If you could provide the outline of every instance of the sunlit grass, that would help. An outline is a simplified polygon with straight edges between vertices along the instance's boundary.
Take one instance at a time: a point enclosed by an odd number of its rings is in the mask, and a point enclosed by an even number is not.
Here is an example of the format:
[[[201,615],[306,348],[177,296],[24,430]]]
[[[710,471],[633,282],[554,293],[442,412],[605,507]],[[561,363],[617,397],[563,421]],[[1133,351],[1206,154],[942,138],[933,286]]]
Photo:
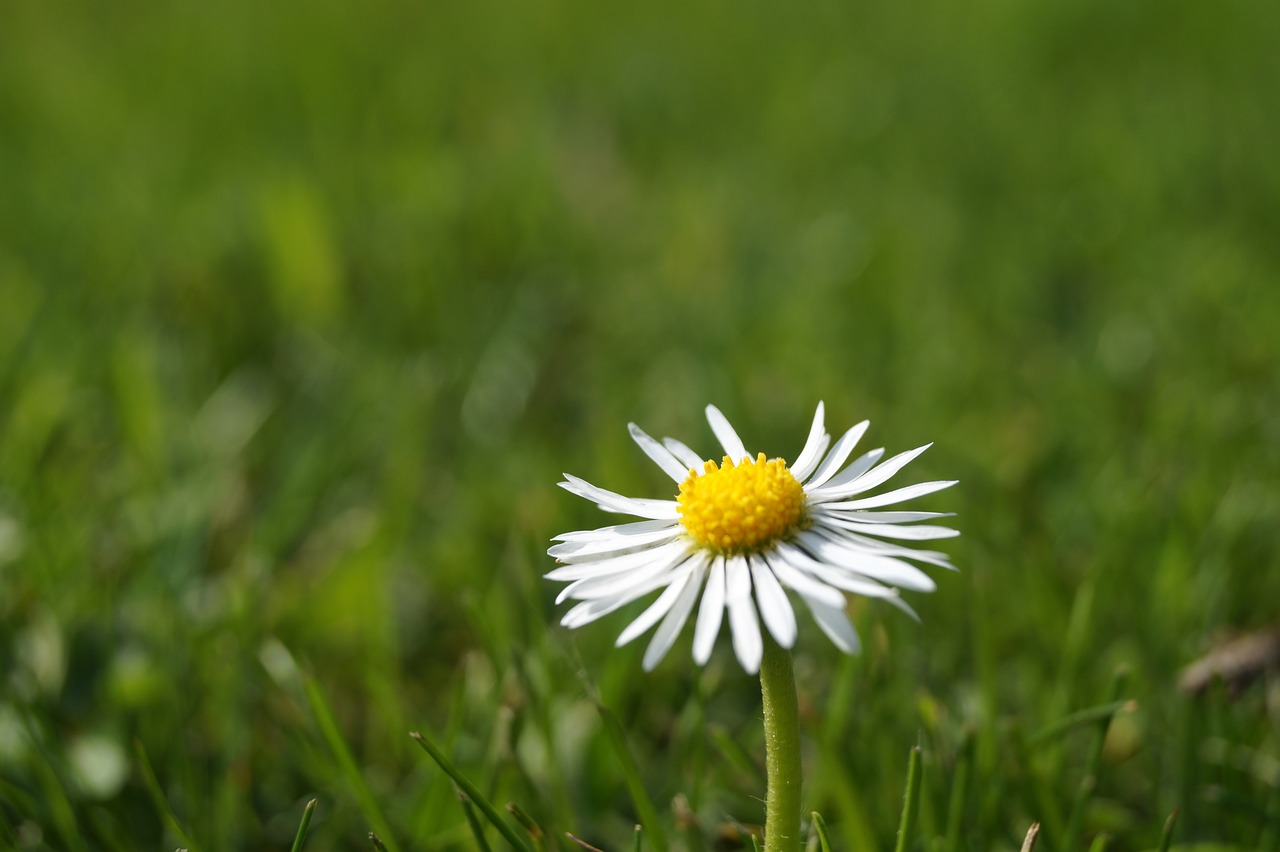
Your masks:
[[[1275,688],[1267,682],[1190,697],[1176,690],[1178,671],[1224,635],[1276,625],[1280,453],[1277,123],[1280,15],[1272,6],[1179,2],[1128,6],[818,4],[805,7],[253,5],[13,5],[0,30],[0,843],[17,849],[288,848],[313,798],[305,849],[365,848],[370,830],[390,849],[476,849],[475,830],[448,776],[408,735],[419,730],[498,811],[513,801],[553,848],[580,849],[565,832],[604,849],[657,848],[740,846],[763,819],[758,687],[720,646],[705,671],[690,665],[687,638],[648,676],[636,648],[612,649],[615,624],[571,634],[554,626],[548,538],[595,524],[597,511],[553,487],[562,470],[592,471],[622,493],[658,493],[662,482],[617,424],[631,421],[711,447],[697,413],[711,400],[770,448],[794,440],[820,397],[836,423],[869,418],[898,445],[938,442],[912,472],[962,482],[934,508],[961,512],[964,534],[949,550],[962,571],[913,601],[924,627],[865,601],[850,609],[866,650],[850,659],[804,641],[795,659],[807,775],[803,811],[819,811],[833,850],[891,849],[899,830],[911,748],[920,746],[914,850],[1017,850],[1033,820],[1043,825],[1037,849],[1153,850],[1177,807],[1170,844],[1280,849]]]

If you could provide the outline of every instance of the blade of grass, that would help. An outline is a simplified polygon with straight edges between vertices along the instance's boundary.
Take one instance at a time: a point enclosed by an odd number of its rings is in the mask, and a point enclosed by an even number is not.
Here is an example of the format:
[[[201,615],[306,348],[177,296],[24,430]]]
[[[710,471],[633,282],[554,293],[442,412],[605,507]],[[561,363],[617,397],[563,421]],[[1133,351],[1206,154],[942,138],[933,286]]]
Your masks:
[[[47,760],[33,761],[38,784],[52,818],[53,827],[68,849],[88,850],[76,816],[76,810],[67,793],[67,787],[54,768],[52,762]]]
[[[636,825],[634,831],[633,852],[641,852],[642,844],[642,825]]]
[[[305,841],[306,832],[313,813],[317,805],[318,800],[313,798],[306,804],[294,842],[290,852],[301,852]]]
[[[723,725],[713,724],[707,728],[712,744],[737,775],[748,780],[755,789],[764,788],[766,781],[764,771],[751,757],[737,739],[731,736]]]
[[[1170,847],[1175,826],[1179,813],[1178,809],[1175,808],[1170,814],[1165,823],[1162,833],[1158,852],[1168,852]]]
[[[467,822],[481,852],[492,852],[483,833],[483,827],[480,823],[470,800],[466,793],[459,788],[455,782],[453,786],[464,812]]]
[[[674,812],[677,829],[683,839],[687,852],[702,852],[705,845],[700,822],[697,815],[691,807],[688,799],[683,794],[679,794],[673,800],[672,807]]]
[[[1112,717],[1121,711],[1130,712],[1136,709],[1136,703],[1130,699],[1112,701],[1070,714],[1038,731],[1027,739],[1027,744],[1032,747],[1041,746],[1056,738],[1064,735],[1074,729],[1103,721],[1109,722]]]
[[[973,765],[975,742],[975,735],[971,729],[966,731],[959,753],[949,800],[945,842],[943,848],[947,852],[960,852],[961,836],[964,826],[964,819],[967,812],[968,792]]]
[[[703,788],[707,774],[707,737],[705,672],[699,672],[698,676],[694,678],[693,687],[690,698],[690,709],[693,715],[693,734],[689,750],[689,775],[690,783],[686,805],[695,813],[702,807],[703,797]]]
[[[1031,825],[1024,839],[1020,852],[1033,852],[1039,835],[1041,824],[1037,822]]]
[[[1256,848],[1265,852],[1280,852],[1280,820],[1271,819],[1265,822],[1262,828]],[[1280,786],[1272,790],[1268,811],[1273,814],[1280,814]]]
[[[0,797],[0,801],[5,801],[8,806],[0,811],[0,843],[4,843],[9,848],[18,848],[19,844],[16,824],[11,824],[9,817],[9,810],[17,800],[9,795],[14,788],[0,779]],[[31,803],[27,805],[26,811],[32,811]],[[28,797],[23,797],[30,803],[34,802]]]
[[[829,840],[827,828],[824,819],[819,812],[815,811],[812,814],[812,825],[818,839],[819,849],[823,852],[831,852],[831,848]]]
[[[85,815],[91,826],[93,840],[103,845],[97,847],[107,852],[136,852],[137,846],[129,831],[121,820],[115,819],[112,814],[102,809],[89,809]],[[16,841],[7,846],[1,848],[19,848]],[[0,818],[0,824],[4,819]]]
[[[544,839],[545,833],[535,820],[527,814],[515,803],[508,803],[506,807],[508,811],[521,825],[529,835],[533,846],[536,852],[542,852],[545,848]]]
[[[602,719],[608,738],[622,769],[633,803],[640,818],[641,825],[647,830],[651,844],[657,852],[668,852],[666,838],[659,823],[656,810],[645,788],[637,765],[621,725],[614,714],[600,701],[596,700],[596,708]]]
[[[918,809],[921,783],[921,749],[918,745],[912,747],[909,757],[907,783],[895,849],[895,852],[905,852],[909,846],[916,819]]]
[[[1042,827],[1046,829],[1050,840],[1063,838],[1065,834],[1065,820],[1055,797],[1034,765],[1024,737],[1019,726],[1015,722],[1009,726],[1009,734],[1011,745],[1022,770],[1024,781],[1021,785],[1030,810],[1039,817],[1036,827],[1037,836]],[[1057,848],[1055,844],[1050,843],[1051,848]]]
[[[200,847],[190,836],[179,822],[165,797],[148,759],[144,748],[140,740],[134,740],[135,751],[144,782],[156,808],[166,825],[180,840],[187,849],[198,851]]]
[[[819,779],[835,801],[835,805],[840,816],[838,827],[843,839],[843,848],[853,852],[877,852],[881,848],[878,844],[861,790],[855,784],[841,762],[826,761]]]
[[[566,832],[566,836],[569,840],[585,849],[589,852],[604,852],[601,849],[573,835],[572,833]]]
[[[1083,835],[1086,810],[1096,787],[1106,735],[1116,711],[1111,713],[1097,716],[1092,720],[1095,727],[1093,740],[1088,755],[1088,761],[1085,774],[1080,783],[1068,819],[1066,833],[1061,837],[1060,849],[1073,850],[1079,848]],[[1107,706],[1125,703],[1118,700],[1127,679],[1127,673],[1121,669],[1113,677]]]
[[[542,787],[548,794],[554,807],[552,819],[562,825],[571,824],[572,810],[568,795],[569,786],[565,781],[565,775],[556,746],[556,738],[548,686],[543,679],[535,678],[535,672],[542,670],[532,665],[532,657],[513,652],[510,658],[517,674],[524,686],[527,707],[539,733],[546,746],[546,761],[547,783]]]
[[[314,678],[306,677],[304,681],[304,690],[322,737],[330,749],[349,788],[355,795],[362,813],[389,852],[396,852],[397,847],[393,839],[389,824],[362,775],[351,752],[339,730],[330,708]]]
[[[427,785],[423,803],[415,821],[415,835],[422,838],[449,819],[446,815],[452,806],[449,791],[457,786],[447,774],[433,775]],[[466,690],[468,676],[465,668],[457,680],[451,700],[447,726],[440,735],[427,728],[426,735],[438,742],[445,751],[449,751],[462,729],[462,720],[469,718]]]
[[[1064,635],[1060,646],[1061,654],[1047,706],[1048,718],[1063,716],[1071,705],[1071,689],[1091,634],[1090,628],[1095,599],[1097,571],[1091,570],[1077,587]],[[1066,752],[1065,744],[1059,741],[1054,743],[1044,755],[1045,770],[1050,777],[1060,777],[1064,756]],[[1034,735],[1031,743],[1038,745]]]
[[[466,794],[492,824],[513,847],[524,852],[534,852],[531,848],[499,814],[495,808],[473,783],[460,773],[443,754],[428,739],[418,732],[411,732],[410,735],[419,745]]]
[[[821,740],[825,748],[831,748],[844,738],[849,719],[855,718],[853,702],[854,686],[864,662],[861,655],[848,655],[838,664],[838,671],[833,681],[827,702],[824,723],[821,735]]]
[[[1104,833],[1099,833],[1094,839],[1089,848],[1089,852],[1104,852],[1109,844],[1110,837]]]
[[[1091,800],[1097,785],[1097,779],[1095,775],[1087,771],[1077,786],[1076,794],[1062,841],[1062,849],[1076,849],[1083,838],[1085,815],[1088,802]]]
[[[29,741],[37,746],[42,758],[33,763],[36,779],[50,813],[54,828],[60,836],[68,849],[88,850],[77,821],[76,810],[67,794],[67,787],[55,767],[59,766],[57,758],[51,754],[46,744],[48,740],[42,733],[42,727],[33,716],[24,711],[22,719]]]

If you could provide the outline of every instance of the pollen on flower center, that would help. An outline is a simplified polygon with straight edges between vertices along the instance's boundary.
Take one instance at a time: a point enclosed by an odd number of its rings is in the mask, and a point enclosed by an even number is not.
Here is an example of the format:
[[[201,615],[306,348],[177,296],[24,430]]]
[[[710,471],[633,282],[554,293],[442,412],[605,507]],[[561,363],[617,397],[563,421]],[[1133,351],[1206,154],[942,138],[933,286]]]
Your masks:
[[[781,458],[768,461],[762,452],[755,461],[746,461],[736,464],[726,455],[720,467],[713,461],[706,461],[702,475],[692,471],[681,485],[677,502],[682,525],[701,546],[717,551],[738,552],[755,550],[797,528],[802,521],[805,498],[804,490]]]

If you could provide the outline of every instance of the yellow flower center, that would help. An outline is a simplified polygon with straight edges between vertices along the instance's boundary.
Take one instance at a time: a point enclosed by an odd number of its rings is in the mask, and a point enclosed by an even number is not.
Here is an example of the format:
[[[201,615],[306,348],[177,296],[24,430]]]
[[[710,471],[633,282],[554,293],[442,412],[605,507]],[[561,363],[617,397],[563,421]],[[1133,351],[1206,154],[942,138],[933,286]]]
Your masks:
[[[803,488],[781,458],[768,461],[762,452],[755,461],[746,461],[736,464],[726,455],[721,466],[707,460],[702,476],[693,470],[681,485],[677,503],[682,524],[698,543],[708,549],[727,552],[754,551],[797,528],[802,521],[805,499]]]

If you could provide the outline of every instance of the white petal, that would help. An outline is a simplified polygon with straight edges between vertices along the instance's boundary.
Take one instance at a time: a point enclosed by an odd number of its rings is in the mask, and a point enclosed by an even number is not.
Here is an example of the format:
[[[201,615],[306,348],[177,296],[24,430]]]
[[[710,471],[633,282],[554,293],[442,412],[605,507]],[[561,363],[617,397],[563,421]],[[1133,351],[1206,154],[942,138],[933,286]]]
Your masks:
[[[673,438],[668,437],[663,439],[664,446],[684,465],[690,469],[695,470],[701,475],[703,471],[705,460],[685,444]]]
[[[636,570],[608,576],[583,578],[568,585],[557,595],[555,602],[558,606],[566,600],[585,601],[607,599],[632,589],[647,585],[650,580],[660,577],[666,577],[668,583],[674,574],[671,564],[656,562]]]
[[[763,644],[751,591],[749,568],[744,558],[731,556],[726,565],[726,593],[734,650],[745,671],[750,674],[758,673],[763,651]]]
[[[819,489],[815,489],[816,493],[822,495],[828,499],[837,499],[841,488],[864,474],[875,464],[880,460],[884,453],[884,448],[876,448],[865,453]]]
[[[661,554],[642,565],[623,570],[616,570],[605,573],[598,573],[583,577],[565,587],[556,598],[556,604],[562,603],[565,599],[586,600],[607,597],[644,582],[650,578],[667,572],[679,565],[690,556],[688,548],[682,548],[675,551]]]
[[[819,533],[845,547],[877,555],[894,556],[928,564],[954,571],[958,570],[952,564],[948,555],[938,551],[916,549],[890,543],[860,535],[854,532],[827,524],[825,518],[816,518],[812,532]]]
[[[636,569],[655,561],[688,551],[691,547],[688,541],[678,540],[639,551],[612,556],[608,558],[585,560],[581,562],[566,563],[544,575],[545,579],[556,581],[571,581],[593,576],[609,575]]]
[[[595,486],[580,478],[564,473],[566,481],[559,484],[562,488],[596,503],[604,510],[654,519],[678,519],[677,503],[673,500],[669,501],[650,500],[637,498],[628,498]]]
[[[779,550],[780,555],[793,568],[808,575],[829,586],[865,597],[880,599],[889,599],[899,596],[896,589],[886,587],[867,577],[838,566],[817,561],[797,548],[791,547],[786,550]],[[844,606],[843,598],[839,605]],[[833,601],[826,601],[834,605]]]
[[[891,505],[902,502],[921,496],[939,491],[954,485],[959,481],[935,481],[920,483],[863,499],[823,505],[825,509],[859,510]]]
[[[871,523],[888,523],[892,524],[905,523],[955,516],[954,512],[923,512],[899,511],[877,512],[857,511],[853,512],[835,511],[828,512],[830,505],[820,505],[812,512],[813,516],[849,521]]]
[[[590,557],[600,557],[606,554],[623,554],[653,547],[682,534],[684,528],[664,521],[665,527],[657,531],[627,535],[618,535],[600,540],[585,542],[563,542],[548,549],[547,554],[564,562],[581,562]]]
[[[651,671],[668,652],[687,620],[695,604],[706,570],[707,557],[701,554],[697,559],[693,574],[673,607],[660,624],[644,654],[642,665],[645,671]]]
[[[865,523],[851,519],[847,520],[831,518],[825,518],[824,523],[864,534],[904,540],[922,541],[958,537],[960,532],[950,528],[933,525],[908,525]]]
[[[676,459],[674,455],[634,423],[629,423],[628,427],[632,438],[643,451],[665,472],[677,483],[681,483],[688,477],[689,469]]]
[[[561,619],[561,625],[571,629],[583,626],[628,604],[659,588],[669,585],[677,574],[672,572],[656,577],[619,593],[613,597],[582,602],[571,608]]]
[[[813,476],[805,485],[807,491],[819,488],[836,473],[848,457],[869,426],[869,421],[864,420],[847,431],[837,442],[818,467]]]
[[[765,555],[765,559],[776,577],[783,585],[794,590],[803,596],[815,598],[834,606],[843,606],[845,602],[844,596],[841,592],[827,584],[812,578],[801,570],[793,566],[782,556],[776,550]]]
[[[696,621],[693,642],[693,659],[699,665],[705,665],[710,656],[722,622],[726,595],[724,560],[722,556],[716,556],[713,561]]]
[[[860,646],[857,635],[843,608],[835,607],[814,599],[804,598],[817,624],[837,648],[848,654],[858,653]]]
[[[883,556],[841,545],[812,531],[805,531],[798,538],[800,545],[818,561],[843,567],[870,578],[911,590],[926,592],[933,592],[937,586],[931,578],[915,566],[889,556]]]
[[[644,514],[638,516],[660,519],[678,520],[679,516],[677,500],[665,500],[645,498],[632,498],[631,502]]]
[[[663,592],[646,610],[624,629],[615,642],[616,647],[621,647],[648,630],[669,611],[684,591],[694,574],[694,565],[692,560],[677,571],[671,582]]]
[[[736,463],[750,457],[743,443],[724,415],[713,405],[707,405],[706,410],[706,417],[716,437],[720,442],[725,451],[726,455]]]
[[[846,485],[828,490],[823,497],[829,500],[850,496],[867,491],[885,482],[930,447],[931,443],[915,449],[899,454],[880,464]]]
[[[819,401],[809,435],[803,448],[791,468],[792,475],[799,481],[803,482],[816,465],[824,449],[823,443],[824,437],[829,439],[824,430],[824,403]]]
[[[758,557],[751,557],[749,561],[757,603],[761,617],[769,631],[780,646],[789,649],[794,645],[797,632],[797,626],[793,610],[785,592],[782,588],[766,563]]]
[[[922,623],[920,617],[910,605],[899,596],[893,596],[885,599],[887,603],[896,607],[918,624]]]
[[[646,533],[677,526],[670,521],[666,520],[649,520],[609,526],[592,530],[563,533],[552,538],[553,541],[595,541],[612,537]]]

